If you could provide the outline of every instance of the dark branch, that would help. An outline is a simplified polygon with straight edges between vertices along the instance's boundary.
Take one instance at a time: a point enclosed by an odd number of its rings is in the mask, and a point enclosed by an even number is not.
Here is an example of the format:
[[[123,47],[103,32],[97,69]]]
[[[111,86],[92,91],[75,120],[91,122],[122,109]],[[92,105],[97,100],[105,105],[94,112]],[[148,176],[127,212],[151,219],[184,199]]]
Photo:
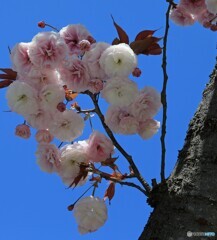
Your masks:
[[[164,37],[163,42],[163,55],[162,60],[163,78],[164,78],[162,91],[161,94],[161,99],[163,107],[162,129],[161,134],[161,147],[162,151],[161,156],[161,182],[164,182],[165,180],[165,170],[166,150],[166,146],[165,142],[166,132],[167,110],[167,83],[168,79],[167,68],[167,44],[169,28],[169,15],[171,8],[174,4],[173,1],[166,0],[170,3],[169,4],[166,14],[166,25]]]
[[[93,169],[89,168],[87,170],[90,172],[92,172],[99,175],[100,177],[113,182],[118,183],[118,184],[127,186],[132,187],[137,189],[147,196],[149,196],[149,195],[143,188],[136,184],[135,183],[123,181],[111,176],[110,174],[103,172],[97,169]]]
[[[102,113],[98,104],[97,96],[91,93],[92,92],[87,92],[87,93],[91,98],[93,102],[95,107],[95,111],[97,115],[98,115],[105,130],[112,141],[114,145],[126,159],[129,163],[133,170],[135,175],[145,189],[148,195],[150,193],[151,189],[151,188],[149,185],[141,175],[131,156],[125,151],[117,141],[109,127],[106,124],[104,120],[104,116]]]

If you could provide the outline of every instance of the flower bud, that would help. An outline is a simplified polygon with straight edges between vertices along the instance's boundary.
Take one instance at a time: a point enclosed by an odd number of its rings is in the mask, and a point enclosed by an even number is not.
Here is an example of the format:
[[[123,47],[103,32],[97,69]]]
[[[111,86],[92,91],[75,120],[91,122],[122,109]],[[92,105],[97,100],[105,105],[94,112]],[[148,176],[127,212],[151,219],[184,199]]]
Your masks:
[[[89,41],[87,40],[83,40],[81,41],[80,41],[78,45],[79,45],[80,50],[85,51],[85,52],[90,50],[91,45]]]
[[[15,135],[25,139],[27,139],[31,136],[30,127],[28,125],[24,124],[20,124],[19,126],[18,124],[15,130]]]

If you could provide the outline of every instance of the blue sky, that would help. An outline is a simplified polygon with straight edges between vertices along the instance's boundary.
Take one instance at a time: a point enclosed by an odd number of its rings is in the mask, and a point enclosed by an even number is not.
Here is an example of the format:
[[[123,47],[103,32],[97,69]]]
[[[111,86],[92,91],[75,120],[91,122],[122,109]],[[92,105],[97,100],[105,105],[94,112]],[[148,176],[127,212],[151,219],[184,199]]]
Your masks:
[[[36,143],[33,136],[28,141],[20,139],[14,135],[15,126],[23,122],[23,118],[15,114],[3,112],[8,109],[5,97],[5,90],[0,90],[1,103],[0,108],[0,142],[1,162],[0,187],[1,191],[0,204],[0,239],[9,240],[45,240],[49,239],[56,240],[92,240],[123,239],[128,240],[137,239],[146,222],[151,210],[146,203],[146,199],[138,190],[117,186],[116,194],[111,204],[108,208],[109,216],[107,223],[95,233],[84,235],[80,235],[77,230],[77,226],[71,212],[67,212],[67,206],[75,201],[80,194],[84,191],[86,187],[72,191],[67,189],[56,175],[50,175],[40,171],[35,162]],[[132,40],[140,30],[149,29],[160,29],[156,34],[163,37],[165,22],[164,12],[167,6],[166,1],[153,0],[141,1],[116,0],[104,1],[79,1],[69,0],[61,1],[53,0],[52,2],[46,1],[9,0],[1,3],[0,25],[1,29],[0,54],[0,67],[10,67],[10,61],[7,46],[13,47],[17,42],[31,41],[32,37],[41,30],[37,27],[37,21],[44,20],[60,29],[68,24],[79,23],[85,25],[95,38],[99,41],[111,42],[116,36],[116,32],[113,26],[110,14],[114,16],[115,20],[126,30]],[[207,82],[215,62],[216,50],[216,33],[203,28],[198,24],[184,28],[171,24],[168,46],[168,72],[169,76],[168,95],[167,150],[166,174],[168,176],[176,161],[178,152],[182,147],[188,124],[201,99],[202,92]],[[118,134],[117,138],[129,153],[133,155],[136,163],[146,179],[150,182],[153,177],[159,180],[160,158],[160,133],[147,141],[142,140],[137,136],[122,137]],[[161,67],[161,56],[139,57],[139,66],[142,70],[142,77],[137,80],[140,87],[147,86],[152,86],[161,91],[163,77]],[[129,167],[123,158],[119,157],[118,163],[124,171]],[[103,182],[102,187],[98,190],[96,195],[103,196],[107,183]],[[102,129],[98,121],[94,118],[94,128]],[[85,134],[80,139],[87,138],[91,130],[87,127]],[[155,118],[161,122],[162,110]],[[102,110],[106,111],[106,105],[102,102]],[[89,104],[84,100],[79,100],[84,104]]]

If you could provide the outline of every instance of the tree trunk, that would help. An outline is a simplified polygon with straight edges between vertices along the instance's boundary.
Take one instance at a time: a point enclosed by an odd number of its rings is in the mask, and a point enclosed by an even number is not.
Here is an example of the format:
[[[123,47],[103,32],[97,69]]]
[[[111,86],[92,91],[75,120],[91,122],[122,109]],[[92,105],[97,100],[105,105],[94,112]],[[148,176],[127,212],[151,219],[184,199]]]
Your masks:
[[[147,201],[154,209],[139,239],[140,240],[182,240],[189,239],[191,235],[196,239],[217,239],[217,63],[210,77],[210,81],[203,93],[203,98],[194,116],[189,125],[183,149],[179,153],[177,162],[173,172],[164,184],[157,185],[152,191],[151,197]],[[215,232],[216,237],[201,236],[206,232]],[[200,235],[200,237],[193,236]]]

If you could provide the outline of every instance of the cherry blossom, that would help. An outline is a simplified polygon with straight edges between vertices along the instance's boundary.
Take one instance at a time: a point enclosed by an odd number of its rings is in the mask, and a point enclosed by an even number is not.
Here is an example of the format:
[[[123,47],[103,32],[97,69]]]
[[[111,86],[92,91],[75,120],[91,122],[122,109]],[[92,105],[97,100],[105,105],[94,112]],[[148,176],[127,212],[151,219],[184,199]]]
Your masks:
[[[118,76],[122,77],[126,77],[130,75],[133,71],[137,65],[137,58],[132,49],[127,44],[123,43],[117,45],[113,45],[107,48],[103,53],[100,59],[100,65],[104,70],[106,74],[110,77]]]
[[[90,34],[86,28],[83,25],[79,24],[71,24],[61,29],[60,32],[61,37],[63,38],[68,47],[70,54],[74,54],[78,55],[82,53],[81,48],[80,42],[83,40],[88,40],[88,38],[90,35]]]
[[[13,69],[21,74],[28,74],[34,66],[29,57],[28,50],[29,52],[29,47],[30,43],[26,43],[23,42],[16,44],[14,48],[11,51],[11,55],[10,55],[12,63],[13,63]]]
[[[170,18],[178,25],[185,26],[192,25],[194,24],[196,19],[195,18],[195,17],[184,8],[178,5],[177,7],[172,9],[170,13]]]
[[[61,150],[60,164],[60,168],[58,172],[59,176],[62,178],[63,182],[67,185],[71,185],[76,177],[79,175],[80,169],[80,164],[85,163],[87,163],[87,159],[88,159],[86,152],[87,146],[87,142],[85,141],[80,141],[72,144],[65,145]],[[81,185],[85,183],[87,179],[81,179],[81,180],[78,185]]]
[[[110,45],[110,44],[102,42],[97,42],[99,43],[92,44],[91,48],[88,52],[87,51],[83,57],[83,61],[87,64],[89,73],[90,74],[90,78],[93,79],[95,78],[103,80],[107,78],[107,76],[105,73],[104,69],[102,69],[100,64],[99,62],[102,54]]]
[[[130,109],[128,108],[123,108],[112,106],[110,106],[107,111],[106,113],[105,120],[106,123],[110,128],[113,132],[127,135],[134,134],[135,134],[138,132],[139,124],[138,120],[130,113]]]
[[[76,92],[80,92],[84,91],[88,89],[88,85],[90,78],[88,71],[87,66],[85,62],[80,60],[77,58],[73,58],[66,61],[60,70],[61,78],[65,83],[69,89],[71,89]]]
[[[67,53],[67,47],[64,41],[60,36],[58,33],[52,32],[41,32],[36,35],[32,40],[31,44],[29,46],[29,56],[32,63],[36,66],[42,68],[53,68],[58,67],[65,58]]]
[[[92,161],[93,162],[100,162],[104,161],[108,158],[113,154],[114,148],[112,141],[107,137],[103,134],[97,131],[94,131],[90,136],[88,140],[87,152],[88,160]]]
[[[38,103],[37,92],[30,86],[24,82],[18,81],[14,81],[8,88],[6,95],[7,101],[8,99],[8,104],[12,111],[16,112],[23,115],[26,114],[31,114],[37,111],[38,107]]]
[[[36,152],[36,155],[37,163],[42,171],[44,171],[48,173],[52,173],[57,171],[60,166],[60,154],[58,149],[54,144],[44,143],[40,143]]]
[[[215,0],[205,0],[206,6],[208,11],[213,14],[217,14],[217,1]]]
[[[49,127],[50,132],[57,138],[62,141],[66,142],[70,142],[81,135],[83,131],[84,125],[84,121],[82,117],[78,114],[71,110],[67,110],[61,113],[60,112],[55,114],[55,117],[50,124]]]
[[[24,124],[19,124],[21,125],[17,125],[15,131],[15,135],[25,139],[27,139],[31,136],[30,127],[28,125]]]
[[[147,139],[151,138],[154,134],[156,134],[160,127],[160,122],[157,121],[152,119],[148,119],[144,121],[139,123],[139,128],[138,133],[143,139]]]
[[[139,92],[138,89],[137,84],[126,77],[113,77],[115,78],[107,79],[107,80],[102,91],[102,97],[106,99],[106,101],[115,106],[121,106],[119,107],[126,106],[127,106],[132,103],[134,99],[135,99]]]
[[[144,121],[145,119],[149,119],[155,116],[160,108],[161,106],[161,99],[160,95],[154,88],[150,87],[145,87],[145,88],[141,90],[139,94],[136,96],[135,100],[131,105],[131,112],[135,117],[137,119],[140,121]]]
[[[84,198],[77,203],[76,202],[74,210],[73,212],[76,220],[78,224],[78,228],[80,233],[83,234],[96,231],[98,229],[102,226],[103,226],[107,219],[107,208],[105,203],[101,198],[91,196],[89,197]]]

